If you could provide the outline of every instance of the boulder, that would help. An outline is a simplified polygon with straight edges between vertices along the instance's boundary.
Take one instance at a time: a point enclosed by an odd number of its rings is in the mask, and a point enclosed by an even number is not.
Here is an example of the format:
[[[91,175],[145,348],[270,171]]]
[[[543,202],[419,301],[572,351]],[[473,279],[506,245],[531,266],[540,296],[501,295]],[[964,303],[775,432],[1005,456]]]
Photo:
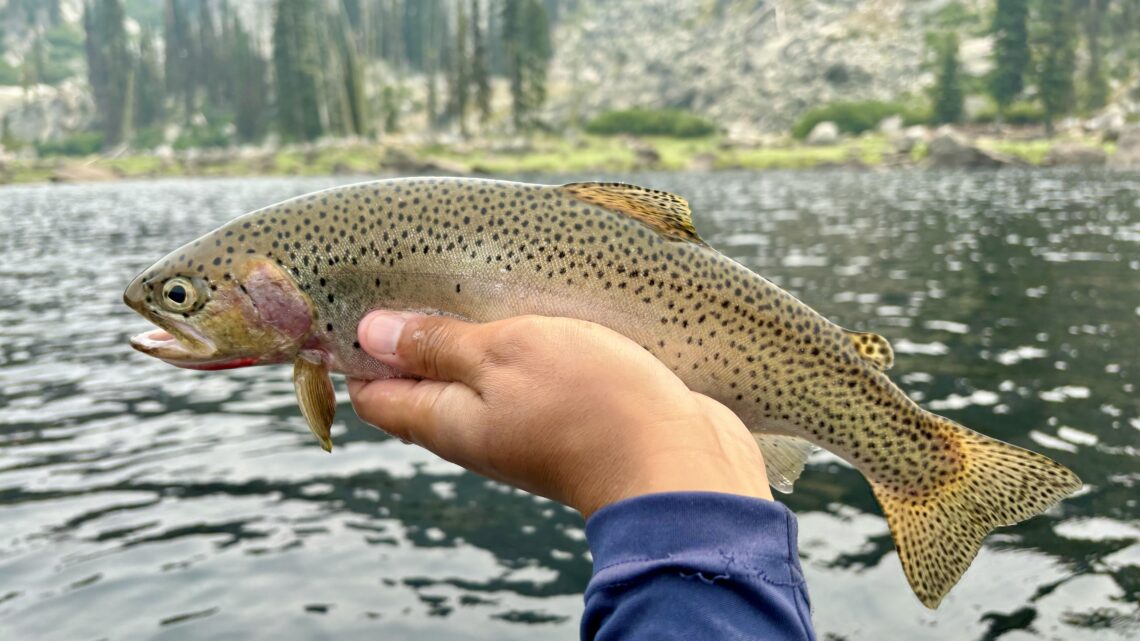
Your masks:
[[[945,127],[940,129],[936,135],[929,143],[926,165],[931,168],[979,168],[1011,166],[1022,166],[1026,163],[1013,157],[981,149],[973,144],[956,131]]]
[[[1115,168],[1140,168],[1140,124],[1131,124],[1122,128],[1117,144],[1117,150],[1107,161],[1108,166]]]
[[[1049,166],[1072,166],[1097,167],[1106,165],[1107,155],[1104,150],[1086,145],[1078,142],[1066,142],[1054,144],[1044,159],[1043,164]]]
[[[1109,142],[1118,140],[1122,131],[1126,125],[1126,117],[1123,110],[1118,105],[1112,105],[1105,109],[1102,113],[1085,121],[1083,125],[1085,132],[1099,135],[1103,141]]]
[[[901,115],[895,114],[882,119],[877,126],[878,131],[883,134],[890,136],[900,135],[903,130],[903,119]]]
[[[822,121],[815,125],[807,137],[806,142],[811,145],[833,145],[839,142],[840,133],[837,124],[831,121]]]

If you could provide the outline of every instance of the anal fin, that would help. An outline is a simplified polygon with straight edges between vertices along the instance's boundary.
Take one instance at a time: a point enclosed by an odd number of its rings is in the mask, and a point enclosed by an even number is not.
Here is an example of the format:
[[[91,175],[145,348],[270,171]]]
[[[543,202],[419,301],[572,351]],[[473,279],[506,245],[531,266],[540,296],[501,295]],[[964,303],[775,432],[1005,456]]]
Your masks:
[[[766,434],[753,434],[763,456],[769,483],[776,490],[783,493],[791,493],[795,482],[801,475],[809,455],[818,448],[802,438],[790,436]]]
[[[331,428],[336,409],[336,397],[328,369],[323,363],[311,361],[299,356],[294,363],[294,385],[301,411],[315,437],[326,452],[332,452]]]

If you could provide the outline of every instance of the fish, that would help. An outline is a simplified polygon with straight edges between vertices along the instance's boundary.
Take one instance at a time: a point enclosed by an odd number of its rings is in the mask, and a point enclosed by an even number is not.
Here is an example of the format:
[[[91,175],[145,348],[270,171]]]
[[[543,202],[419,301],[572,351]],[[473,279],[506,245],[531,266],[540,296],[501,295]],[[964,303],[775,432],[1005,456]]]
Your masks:
[[[330,373],[368,380],[403,375],[365,353],[355,337],[362,316],[375,309],[423,312],[482,322],[527,314],[576,318],[605,325],[639,343],[673,371],[691,390],[710,396],[731,409],[752,432],[765,460],[770,485],[790,493],[812,451],[822,447],[856,467],[868,481],[889,525],[903,570],[918,600],[934,610],[972,562],[990,530],[1034,517],[1083,487],[1074,472],[1044,456],[992,438],[921,408],[887,377],[894,360],[891,344],[878,334],[845,330],[768,280],[715,250],[698,235],[687,200],[673,193],[620,183],[589,182],[543,185],[470,178],[429,177],[377,180],[307,194],[245,214],[170,253],[137,276],[125,290],[124,302],[158,327],[130,339],[133,348],[176,366],[201,370],[293,363],[297,399],[303,415],[324,450],[331,451],[336,399]]]

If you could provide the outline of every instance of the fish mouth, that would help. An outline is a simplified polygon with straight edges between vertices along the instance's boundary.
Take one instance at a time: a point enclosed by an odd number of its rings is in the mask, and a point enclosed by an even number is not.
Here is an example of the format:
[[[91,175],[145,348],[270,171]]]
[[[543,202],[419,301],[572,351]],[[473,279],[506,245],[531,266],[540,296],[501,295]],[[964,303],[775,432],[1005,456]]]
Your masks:
[[[176,329],[173,332],[163,328],[156,328],[131,337],[130,342],[131,346],[138,351],[177,366],[193,368],[211,364],[216,358],[216,349],[207,341],[198,336],[193,335],[193,331],[186,328]]]

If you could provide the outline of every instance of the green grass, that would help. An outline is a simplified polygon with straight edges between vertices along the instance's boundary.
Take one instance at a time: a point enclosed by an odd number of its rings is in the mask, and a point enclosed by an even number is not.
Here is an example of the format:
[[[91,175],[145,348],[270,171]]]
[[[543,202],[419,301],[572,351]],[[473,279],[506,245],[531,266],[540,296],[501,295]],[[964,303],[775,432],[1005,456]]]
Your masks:
[[[850,164],[857,161],[872,167],[881,165],[894,149],[887,136],[871,135],[846,139],[836,146],[811,146],[800,143],[752,148],[724,146],[720,138],[681,139],[666,137],[641,138],[637,144],[655,149],[660,160],[650,167],[639,167],[638,158],[628,140],[604,136],[583,135],[574,139],[554,136],[535,137],[524,151],[491,152],[477,147],[455,149],[436,144],[403,149],[403,153],[418,162],[437,163],[461,173],[506,174],[572,172],[611,172],[638,169],[685,170],[699,154],[712,155],[714,169],[799,169]],[[382,145],[360,144],[311,152],[281,151],[269,157],[249,158],[234,156],[217,158],[214,151],[204,152],[198,159],[165,161],[147,154],[127,155],[112,159],[90,158],[94,165],[109,168],[127,178],[180,176],[326,175],[334,173],[381,175],[387,151]],[[11,161],[0,176],[0,182],[37,182],[47,180],[65,158],[57,156],[35,160]],[[986,149],[1015,156],[1035,165],[1042,162],[1054,143],[1047,140],[1006,140],[982,139],[977,144]],[[911,150],[910,161],[917,162],[926,156],[926,144],[920,143]],[[1082,139],[1083,143],[1101,147],[1111,154],[1115,146]]]

